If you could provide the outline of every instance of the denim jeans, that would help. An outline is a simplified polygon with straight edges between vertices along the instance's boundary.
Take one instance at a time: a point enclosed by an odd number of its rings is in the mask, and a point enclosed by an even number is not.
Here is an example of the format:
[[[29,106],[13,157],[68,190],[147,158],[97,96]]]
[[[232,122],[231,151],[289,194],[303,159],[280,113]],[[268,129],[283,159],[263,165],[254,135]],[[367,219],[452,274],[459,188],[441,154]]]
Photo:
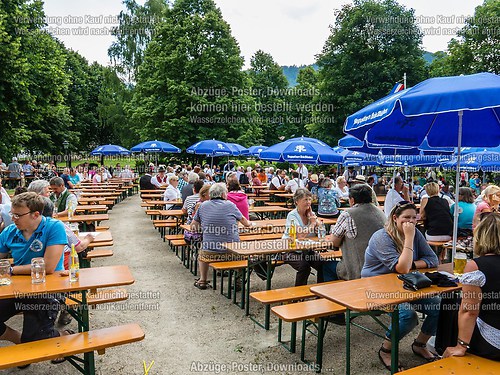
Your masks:
[[[418,325],[418,318],[416,312],[417,311],[425,314],[426,316],[422,325],[421,332],[426,335],[432,336],[436,334],[439,315],[441,297],[431,297],[405,303],[399,305],[399,341]],[[386,333],[386,337],[390,339],[391,331],[391,326]]]
[[[337,266],[339,262],[340,261],[331,260],[333,261],[327,261],[323,262],[323,278],[325,282],[339,280],[338,276],[337,275]]]

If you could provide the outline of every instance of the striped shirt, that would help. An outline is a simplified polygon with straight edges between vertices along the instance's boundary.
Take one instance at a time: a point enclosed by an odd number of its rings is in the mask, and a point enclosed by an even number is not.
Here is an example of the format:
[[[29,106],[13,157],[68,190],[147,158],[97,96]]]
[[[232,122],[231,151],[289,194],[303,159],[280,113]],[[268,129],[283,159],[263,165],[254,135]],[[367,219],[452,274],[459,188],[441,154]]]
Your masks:
[[[352,239],[357,236],[357,228],[354,221],[348,211],[342,211],[338,218],[338,219],[334,227],[332,227],[331,232],[335,237],[342,238],[345,236]]]
[[[186,209],[187,213],[187,219],[185,223],[190,224],[193,218],[193,212],[196,205],[199,200],[199,194],[193,194],[195,195],[188,196],[184,202],[182,209]]]
[[[202,249],[214,251],[225,251],[221,246],[222,243],[229,242],[239,242],[238,223],[243,217],[241,213],[238,209],[235,204],[229,201],[221,199],[214,199],[202,203],[192,219],[201,224],[203,236]]]

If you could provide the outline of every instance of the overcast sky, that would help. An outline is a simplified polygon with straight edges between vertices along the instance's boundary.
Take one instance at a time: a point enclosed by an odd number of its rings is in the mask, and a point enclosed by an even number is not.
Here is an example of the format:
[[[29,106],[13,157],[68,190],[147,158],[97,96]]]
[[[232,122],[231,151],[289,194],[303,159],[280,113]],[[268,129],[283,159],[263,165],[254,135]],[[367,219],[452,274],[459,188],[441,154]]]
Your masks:
[[[334,23],[336,11],[343,5],[351,2],[346,0],[215,0],[239,45],[247,68],[252,55],[259,49],[271,54],[276,62],[281,65],[305,65],[314,63],[316,54],[320,53],[329,33],[329,25]],[[109,28],[116,25],[109,16],[116,16],[124,7],[121,0],[93,0],[79,1],[57,0],[45,0],[45,8],[46,16],[51,17],[49,24],[52,32],[68,47],[77,51],[91,62],[96,61],[104,65],[110,64],[107,51],[114,38],[110,35],[61,35],[65,33],[76,34],[79,28],[88,32],[102,31],[106,34]],[[399,3],[409,8],[413,8],[425,35],[423,39],[423,49],[432,52],[446,49],[448,41],[455,35],[455,31],[463,25],[463,17],[474,15],[474,8],[484,2],[480,0],[456,1],[449,0],[400,0]],[[137,0],[142,5],[145,0]]]

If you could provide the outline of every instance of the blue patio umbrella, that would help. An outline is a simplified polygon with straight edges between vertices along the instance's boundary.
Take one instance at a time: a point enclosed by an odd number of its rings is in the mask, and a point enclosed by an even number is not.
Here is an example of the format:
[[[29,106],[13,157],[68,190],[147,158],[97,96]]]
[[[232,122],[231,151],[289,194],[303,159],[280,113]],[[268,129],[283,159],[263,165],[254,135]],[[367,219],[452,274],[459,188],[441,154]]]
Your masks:
[[[217,140],[213,139],[214,140],[204,140],[196,143],[190,146],[186,151],[186,152],[194,154],[202,154],[213,157],[218,156],[230,156],[234,153],[231,148],[227,143]]]
[[[160,153],[158,152],[167,153],[180,153],[181,149],[167,142],[155,140],[153,141],[146,141],[139,144],[131,148],[130,152],[141,152],[148,153],[155,152]]]
[[[99,146],[90,152],[90,155],[95,156],[101,156],[100,161],[101,165],[105,164],[104,163],[104,156],[128,155],[130,155],[130,151],[125,148],[121,146],[117,145],[107,144],[109,145],[105,145]]]
[[[374,166],[379,165],[378,159],[377,155],[369,154],[362,152],[356,151],[352,151],[342,147],[338,146],[333,148],[333,150],[343,156],[343,160],[342,164],[345,166]]]
[[[430,147],[458,147],[457,169],[460,169],[460,150],[462,146],[477,147],[496,147],[500,145],[500,76],[490,73],[479,73],[474,75],[432,78],[422,82],[413,87],[385,97],[348,117],[345,122],[344,131],[371,144],[387,146],[410,146],[419,147],[426,137]],[[458,210],[455,209],[453,239],[453,258],[456,248]],[[456,173],[456,185],[458,188],[460,175]]]
[[[345,122],[344,131],[371,144],[387,146],[410,146],[417,147],[427,138],[429,146],[434,147],[480,146],[485,147],[495,147],[500,145],[500,76],[490,73],[480,73],[475,75],[433,78],[424,81],[413,87],[385,97],[348,117]]]
[[[288,140],[271,146],[260,153],[260,159],[265,160],[284,162],[312,164],[331,164],[342,163],[343,157],[326,144],[320,141],[314,141],[310,142],[303,139],[302,137],[297,140]]]
[[[129,155],[130,151],[125,148],[121,146],[117,145],[107,144],[109,145],[105,145],[99,146],[90,152],[90,155],[97,156],[119,155]]]
[[[255,145],[257,146],[252,146],[247,149],[244,151],[243,151],[242,155],[249,155],[257,157],[259,157],[260,153],[269,147],[261,145]]]

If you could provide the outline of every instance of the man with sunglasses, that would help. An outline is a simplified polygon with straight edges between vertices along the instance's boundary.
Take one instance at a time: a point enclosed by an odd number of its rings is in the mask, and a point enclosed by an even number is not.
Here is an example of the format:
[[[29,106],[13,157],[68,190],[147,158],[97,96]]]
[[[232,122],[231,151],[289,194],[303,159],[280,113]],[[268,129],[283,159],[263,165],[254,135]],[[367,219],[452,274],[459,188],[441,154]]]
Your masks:
[[[0,235],[0,258],[7,258],[10,253],[14,260],[14,265],[10,271],[12,275],[29,275],[31,271],[31,258],[43,257],[45,261],[46,273],[50,274],[63,270],[63,250],[66,243],[66,236],[63,224],[60,221],[42,216],[44,202],[40,196],[33,192],[28,192],[17,195],[12,199],[11,216],[14,224],[6,228]],[[0,299],[0,340],[7,340],[16,344],[59,336],[60,334],[54,327],[55,319],[58,313],[60,306],[56,295],[39,297],[33,296],[24,298]],[[23,331],[21,333],[5,325],[6,321],[19,312],[24,312]]]

